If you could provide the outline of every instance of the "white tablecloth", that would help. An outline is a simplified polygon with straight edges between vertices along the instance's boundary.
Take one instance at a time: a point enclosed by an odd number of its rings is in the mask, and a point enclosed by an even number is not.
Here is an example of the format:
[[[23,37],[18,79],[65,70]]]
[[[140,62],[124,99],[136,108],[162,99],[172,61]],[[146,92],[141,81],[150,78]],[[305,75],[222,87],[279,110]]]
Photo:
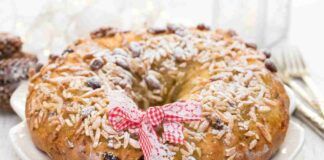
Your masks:
[[[306,1],[298,0],[294,0],[292,10],[291,29],[289,35],[289,43],[299,46],[299,47],[304,54],[309,66],[312,76],[317,80],[317,84],[324,90],[324,55],[323,51],[324,43],[323,36],[324,38],[324,23],[323,19],[324,13],[324,1],[318,0],[310,0]],[[19,117],[14,114],[9,113],[5,113],[0,110],[0,151],[1,159],[12,160],[18,160],[18,158],[14,152],[8,137],[8,132],[11,127],[19,123],[20,121]],[[324,140],[318,136],[309,128],[301,122],[300,123],[305,129],[305,142],[303,147],[296,159],[303,159],[307,160],[309,159],[316,160],[323,159],[324,144]]]
[[[324,13],[324,1],[320,0],[309,0],[305,1],[301,0],[293,0],[294,4],[292,10],[291,29],[289,35],[289,43],[293,45],[297,45],[303,53],[309,67],[312,77],[316,80],[316,84],[318,84],[320,89],[324,92],[324,55],[323,49],[324,43],[323,39],[324,33],[324,23],[323,19]],[[301,156],[297,159],[314,160],[318,160],[323,159],[324,144],[324,140],[315,134],[311,129],[304,125],[305,124],[299,123],[304,126],[305,130],[305,140],[304,145],[301,151]]]

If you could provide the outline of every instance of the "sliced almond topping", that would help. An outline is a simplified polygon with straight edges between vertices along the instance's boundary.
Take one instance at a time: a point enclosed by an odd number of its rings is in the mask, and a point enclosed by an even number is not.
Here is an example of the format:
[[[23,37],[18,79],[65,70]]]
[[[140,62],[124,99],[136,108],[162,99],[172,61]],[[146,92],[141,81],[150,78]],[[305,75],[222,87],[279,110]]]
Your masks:
[[[277,106],[277,102],[274,101],[267,98],[264,98],[265,105],[266,104],[270,106],[274,106],[273,107]]]
[[[258,122],[257,124],[256,122],[256,125],[260,131],[261,133],[268,142],[271,143],[272,141],[272,137],[267,128],[262,124]]]
[[[137,149],[140,149],[140,146],[138,141],[134,139],[130,138],[129,140],[129,144],[133,147]]]
[[[249,145],[249,149],[252,150],[257,144],[257,140],[255,139],[251,141]]]
[[[225,149],[225,154],[226,156],[230,156],[234,155],[236,151],[236,147],[232,147],[232,148]]]
[[[209,121],[208,120],[204,120],[199,126],[197,130],[199,132],[204,132],[209,126]]]
[[[270,111],[272,109],[268,106],[259,106],[258,105],[257,110],[262,113],[266,113]]]
[[[99,128],[97,128],[95,134],[94,138],[93,147],[96,148],[98,146],[101,133]]]
[[[127,132],[125,132],[124,135],[124,139],[123,148],[126,148],[128,146],[130,138],[130,134]]]
[[[215,112],[222,121],[228,123],[229,121],[223,113],[217,110],[215,110]]]

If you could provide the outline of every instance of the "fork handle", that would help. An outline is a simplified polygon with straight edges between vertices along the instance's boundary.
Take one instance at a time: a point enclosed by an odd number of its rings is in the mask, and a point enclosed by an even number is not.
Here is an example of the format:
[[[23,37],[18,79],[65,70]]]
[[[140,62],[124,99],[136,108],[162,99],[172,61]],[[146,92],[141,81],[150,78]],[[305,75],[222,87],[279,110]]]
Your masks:
[[[288,80],[288,85],[304,99],[302,100],[305,100],[309,105],[315,109],[318,109],[316,105],[314,105],[313,100],[309,94],[308,95],[305,89],[306,88],[301,87],[300,83],[299,85],[295,80],[290,80],[289,82]]]
[[[324,139],[324,120],[320,115],[315,112],[310,108],[306,106],[297,99],[296,100],[296,110],[294,111],[294,115],[309,126],[311,128],[320,136]]]
[[[304,81],[311,91],[313,95],[316,98],[312,100],[312,104],[316,105],[320,111],[322,116],[324,116],[324,97],[321,91],[319,90],[318,85],[316,85],[312,78],[309,76],[307,75],[302,77],[303,81]]]

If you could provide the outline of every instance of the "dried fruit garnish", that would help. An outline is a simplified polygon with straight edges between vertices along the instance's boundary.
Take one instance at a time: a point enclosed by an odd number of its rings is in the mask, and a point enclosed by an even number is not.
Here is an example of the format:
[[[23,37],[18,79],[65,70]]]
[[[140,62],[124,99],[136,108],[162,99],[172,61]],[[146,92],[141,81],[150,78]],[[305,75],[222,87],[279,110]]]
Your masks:
[[[212,125],[213,128],[217,130],[219,130],[223,129],[224,125],[224,123],[220,120],[222,119],[217,118],[216,120]]]
[[[206,30],[210,30],[210,28],[204,24],[199,24],[199,26],[198,24],[196,28],[199,30],[203,30],[201,31]]]
[[[106,160],[119,160],[119,158],[111,153],[104,153],[103,155],[103,159]]]
[[[50,54],[49,56],[49,60],[51,61],[55,61],[58,57],[59,59],[59,55],[54,54]]]
[[[166,32],[166,29],[164,28],[160,28],[154,27],[156,28],[152,28],[148,29],[148,32],[152,34],[161,34]]]
[[[137,160],[144,160],[144,155],[143,155]]]
[[[257,49],[257,45],[254,43],[245,43],[246,45],[246,47],[254,49]]]
[[[103,67],[104,63],[104,61],[100,58],[95,58],[97,59],[93,59],[90,63],[90,66],[91,70],[95,71],[98,70]]]
[[[277,72],[277,68],[273,62],[268,59],[266,59],[265,62],[265,66],[269,71],[273,72]]]
[[[263,52],[266,57],[266,58],[270,58],[271,57],[271,53],[267,51],[265,51]]]
[[[103,27],[101,28],[100,28],[97,30],[90,33],[91,38],[94,38],[92,39],[96,38],[111,37],[113,36],[118,32],[117,29],[110,27]]]
[[[91,87],[92,89],[96,89],[101,87],[101,84],[98,78],[92,77],[90,78],[88,78],[86,82],[87,86]]]
[[[73,51],[75,50],[68,48],[66,49],[62,52],[62,55],[69,53],[75,52]]]

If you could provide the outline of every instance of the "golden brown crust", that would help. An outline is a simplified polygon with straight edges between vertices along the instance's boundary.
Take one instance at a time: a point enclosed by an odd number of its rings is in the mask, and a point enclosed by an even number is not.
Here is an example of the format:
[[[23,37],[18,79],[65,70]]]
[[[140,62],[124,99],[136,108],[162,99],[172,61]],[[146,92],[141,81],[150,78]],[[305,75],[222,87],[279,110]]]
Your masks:
[[[169,26],[167,30],[156,29],[138,33],[134,32],[119,32],[113,29],[100,29],[104,32],[93,32],[92,39],[80,40],[68,48],[68,52],[43,67],[40,72],[30,78],[29,94],[26,106],[26,117],[33,141],[38,148],[46,153],[53,159],[59,160],[70,159],[109,159],[108,152],[122,160],[127,159],[137,160],[143,155],[138,147],[137,136],[128,132],[116,133],[108,123],[106,113],[111,105],[131,101],[127,105],[139,106],[144,109],[148,106],[158,105],[183,99],[197,100],[203,103],[203,118],[201,122],[187,123],[185,129],[185,137],[186,141],[184,145],[177,145],[167,144],[175,154],[175,159],[268,159],[276,152],[283,141],[288,125],[288,111],[289,101],[282,84],[273,73],[266,69],[264,62],[266,57],[252,45],[246,44],[231,32],[226,32],[221,30],[211,31],[200,25],[197,30],[174,26]]]

